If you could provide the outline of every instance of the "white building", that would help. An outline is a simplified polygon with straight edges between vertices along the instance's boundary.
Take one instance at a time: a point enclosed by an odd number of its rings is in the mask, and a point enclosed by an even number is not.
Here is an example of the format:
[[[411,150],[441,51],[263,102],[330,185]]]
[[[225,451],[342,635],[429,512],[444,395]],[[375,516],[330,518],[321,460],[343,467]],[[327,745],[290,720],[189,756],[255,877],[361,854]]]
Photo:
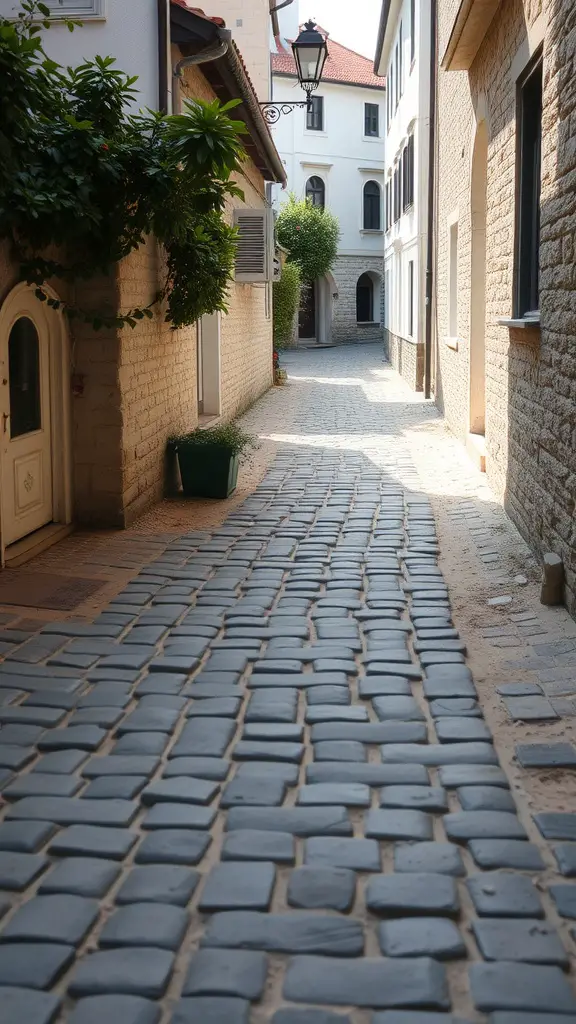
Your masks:
[[[319,88],[313,95],[313,108],[310,114],[299,108],[281,116],[273,128],[274,139],[287,171],[288,191],[274,190],[275,205],[282,205],[289,191],[325,206],[338,218],[341,233],[337,263],[327,278],[316,281],[311,289],[304,289],[299,322],[299,336],[303,339],[315,339],[318,343],[371,341],[382,340],[383,293],[384,166],[383,139],[385,120],[385,85],[374,73],[371,61],[328,37],[328,56]],[[304,95],[299,85],[289,40],[295,39],[299,32],[297,4],[278,12],[280,33],[272,59],[272,95],[275,102],[302,100]]]
[[[429,197],[430,68],[431,34],[430,0],[383,0],[374,67],[378,75],[386,77],[387,87],[385,138],[385,229],[384,246],[386,303],[385,318],[385,346],[390,360],[415,390],[422,390],[424,380],[427,319],[426,287]]]

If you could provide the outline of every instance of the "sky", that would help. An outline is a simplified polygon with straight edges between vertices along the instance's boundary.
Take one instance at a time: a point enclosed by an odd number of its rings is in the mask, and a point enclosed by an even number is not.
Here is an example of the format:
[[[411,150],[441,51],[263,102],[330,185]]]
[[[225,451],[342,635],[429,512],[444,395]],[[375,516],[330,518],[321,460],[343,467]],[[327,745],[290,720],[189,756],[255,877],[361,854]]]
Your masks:
[[[299,0],[299,19],[301,23],[311,18],[327,30],[336,41],[372,59],[375,53],[377,32],[382,0]]]

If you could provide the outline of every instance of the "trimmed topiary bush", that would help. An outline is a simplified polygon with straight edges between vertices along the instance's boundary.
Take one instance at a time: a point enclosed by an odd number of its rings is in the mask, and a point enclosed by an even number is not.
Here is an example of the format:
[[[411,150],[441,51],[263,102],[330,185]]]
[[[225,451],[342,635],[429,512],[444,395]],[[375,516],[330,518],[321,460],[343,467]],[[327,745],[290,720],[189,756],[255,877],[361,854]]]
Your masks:
[[[340,235],[338,221],[331,212],[319,206],[313,206],[310,200],[299,200],[292,194],[287,203],[281,208],[277,220],[277,236],[279,243],[289,252],[289,261],[297,265],[300,271],[302,280],[310,282],[322,277],[330,271],[336,260]]]

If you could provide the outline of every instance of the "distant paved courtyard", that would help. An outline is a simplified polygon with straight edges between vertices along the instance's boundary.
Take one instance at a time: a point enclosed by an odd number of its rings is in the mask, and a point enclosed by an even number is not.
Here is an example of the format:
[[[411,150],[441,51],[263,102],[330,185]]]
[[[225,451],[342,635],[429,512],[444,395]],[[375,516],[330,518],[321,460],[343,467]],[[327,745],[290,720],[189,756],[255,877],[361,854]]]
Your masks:
[[[576,626],[564,611],[539,606],[537,564],[431,404],[410,393],[374,345],[286,355],[291,382],[265,396],[243,419],[263,440],[252,494],[214,509],[211,529],[194,528],[194,504],[177,513],[191,524],[177,534],[168,504],[100,549],[97,537],[70,538],[28,571],[79,571],[74,549],[97,564],[111,591],[99,613],[44,619],[4,605],[0,633],[0,1024],[463,1024],[576,1024],[574,981],[576,878]]]

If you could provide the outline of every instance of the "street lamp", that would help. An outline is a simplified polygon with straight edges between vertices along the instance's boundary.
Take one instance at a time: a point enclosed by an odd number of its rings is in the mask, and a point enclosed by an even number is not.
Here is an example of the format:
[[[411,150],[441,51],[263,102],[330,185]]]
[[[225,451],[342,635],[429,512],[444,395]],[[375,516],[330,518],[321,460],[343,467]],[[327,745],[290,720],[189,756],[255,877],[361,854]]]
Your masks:
[[[319,85],[328,52],[326,41],[311,19],[305,24],[303,29],[292,45],[298,80],[307,95],[306,100],[293,102],[288,101],[279,103],[267,102],[260,104],[266,121],[270,124],[276,123],[282,114],[290,113],[295,107],[306,108],[307,112],[312,108],[311,94]]]

